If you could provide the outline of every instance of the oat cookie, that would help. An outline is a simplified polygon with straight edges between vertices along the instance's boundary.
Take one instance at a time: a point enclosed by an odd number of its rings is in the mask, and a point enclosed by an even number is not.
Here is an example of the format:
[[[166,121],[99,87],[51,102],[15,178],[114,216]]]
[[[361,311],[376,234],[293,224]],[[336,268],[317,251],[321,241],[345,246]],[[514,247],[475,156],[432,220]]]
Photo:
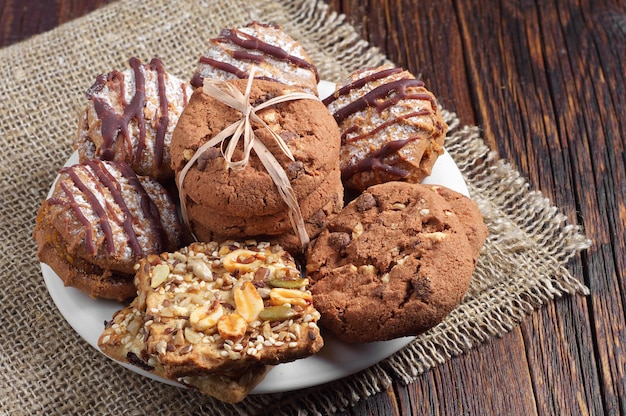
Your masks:
[[[208,48],[199,59],[198,66],[191,81],[194,88],[201,87],[205,78],[217,78],[226,80],[239,78],[244,79],[248,78],[251,67],[255,65],[257,78],[271,80],[298,87],[317,95],[317,86],[319,79],[317,69],[301,44],[286,34],[280,26],[256,22],[252,22],[243,27],[223,29],[217,37],[210,40]]]
[[[129,166],[123,163],[101,161],[96,159],[62,169],[50,198],[43,202],[38,214],[33,236],[38,246],[39,260],[50,265],[67,286],[74,286],[94,297],[122,300],[136,295],[133,280],[135,263],[144,255],[177,249],[182,239],[181,227],[176,208],[169,195],[160,183],[151,178],[137,176]]]
[[[469,285],[474,268],[473,250],[468,240],[464,226],[448,202],[431,187],[403,182],[388,182],[370,187],[344,208],[310,246],[307,252],[307,276],[311,279],[314,304],[322,315],[321,323],[342,340],[349,343],[377,341],[418,334],[437,324],[460,302]]]
[[[364,68],[352,73],[347,80],[337,85],[336,92],[323,100],[339,125],[341,133],[341,168],[345,186],[352,189],[362,190],[374,184],[398,180],[417,183],[430,174],[432,168],[439,155],[443,153],[443,143],[447,130],[434,95],[426,89],[423,82],[417,79],[409,72],[389,64],[374,68]]]
[[[150,176],[161,181],[169,179],[173,177],[169,152],[169,146],[173,129],[192,92],[191,86],[167,72],[161,60],[155,58],[148,64],[143,64],[136,58],[131,58],[129,62],[130,68],[123,71],[113,71],[98,76],[95,83],[87,92],[88,103],[79,123],[79,130],[75,145],[81,162],[95,158],[126,162],[140,175]]]

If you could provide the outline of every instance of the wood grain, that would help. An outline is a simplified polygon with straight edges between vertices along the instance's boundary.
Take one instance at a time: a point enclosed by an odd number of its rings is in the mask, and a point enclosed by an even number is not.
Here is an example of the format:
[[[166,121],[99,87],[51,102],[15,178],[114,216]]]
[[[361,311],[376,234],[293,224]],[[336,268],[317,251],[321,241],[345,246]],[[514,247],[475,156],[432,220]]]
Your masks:
[[[358,15],[372,7],[358,7],[348,1],[332,1],[333,7],[348,14],[364,37],[383,50],[396,63],[420,75],[448,109],[456,111],[464,123],[479,125],[488,144],[526,176],[532,188],[540,190],[566,213],[570,222],[581,224],[595,244],[588,252],[571,261],[569,267],[574,275],[584,278],[591,290],[591,296],[560,299],[527,318],[514,332],[433,370],[406,389],[423,394],[409,400],[412,414],[625,414],[624,300],[625,252],[625,160],[624,108],[626,15],[623,2],[581,1],[474,1],[406,2],[389,0],[378,4],[385,22]],[[441,387],[462,383],[476,398],[465,398]],[[520,400],[515,399],[513,389],[521,389]],[[463,379],[453,379],[456,372],[464,375]],[[501,357],[514,357],[507,364]],[[495,360],[494,367],[483,364]],[[392,19],[390,10],[397,11]]]
[[[43,0],[24,0],[22,1],[0,1],[0,46],[5,46],[25,39],[33,35],[52,29],[59,25],[83,15],[114,0]]]
[[[380,48],[392,61],[420,76],[448,110],[457,112],[463,123],[479,125],[487,144],[527,178],[531,188],[539,190],[564,212],[569,223],[581,225],[594,244],[591,249],[568,262],[569,271],[589,285],[591,295],[559,298],[529,316],[508,334],[488,341],[469,352],[431,370],[411,384],[394,383],[388,390],[357,403],[346,415],[449,415],[453,414],[538,415],[567,414],[579,415],[626,414],[626,155],[626,92],[626,4],[616,0],[442,0],[435,2],[420,0],[329,0],[330,7],[344,14],[368,42]],[[52,2],[0,0],[0,46],[5,46],[54,27],[112,1],[108,0],[57,0]]]

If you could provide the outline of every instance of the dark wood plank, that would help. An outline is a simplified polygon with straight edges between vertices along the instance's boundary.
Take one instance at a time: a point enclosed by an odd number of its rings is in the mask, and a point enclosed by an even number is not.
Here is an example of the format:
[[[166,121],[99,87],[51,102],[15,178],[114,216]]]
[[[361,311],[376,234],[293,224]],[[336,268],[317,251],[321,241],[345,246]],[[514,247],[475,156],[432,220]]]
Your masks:
[[[566,393],[571,387],[562,383],[563,378],[579,380],[575,383],[577,403],[583,408],[582,399],[596,414],[624,412],[624,374],[618,375],[617,367],[624,368],[624,355],[620,348],[615,350],[615,340],[624,338],[623,280],[619,277],[624,275],[623,256],[606,253],[605,247],[612,246],[615,253],[624,253],[624,220],[619,218],[617,206],[624,207],[624,192],[614,188],[624,185],[624,164],[615,161],[615,155],[624,154],[624,140],[609,136],[620,130],[618,126],[612,126],[623,112],[623,95],[616,94],[616,102],[606,97],[613,94],[608,86],[624,85],[623,61],[617,56],[608,56],[604,63],[596,59],[607,44],[603,32],[609,26],[600,24],[599,16],[606,16],[605,10],[613,10],[611,5],[594,2],[592,11],[586,1],[576,5],[556,1],[543,8],[543,16],[538,26],[543,34],[545,69],[549,82],[558,135],[559,145],[566,170],[552,162],[551,167],[558,186],[549,192],[559,206],[569,206],[571,214],[579,210],[580,220],[594,240],[595,245],[588,253],[585,267],[579,275],[585,273],[592,292],[590,303],[578,300],[576,309],[565,310],[559,302],[548,323],[562,331],[558,340],[561,347],[557,354],[541,353],[546,370],[557,368],[567,374],[556,374],[549,379],[551,393],[557,385]],[[545,342],[528,343],[531,347],[548,345],[555,341],[549,332],[544,332],[544,336],[528,335],[529,339],[539,339]],[[572,357],[563,354],[580,354],[581,366],[570,366]],[[558,409],[565,407],[575,397],[568,397],[558,404]],[[608,364],[607,368],[596,367],[595,360]],[[553,395],[547,395],[553,407],[557,404]],[[558,183],[558,177],[569,178],[568,183]],[[605,270],[595,270],[594,263],[605,266]],[[606,201],[607,206],[599,205],[598,197]],[[586,313],[592,313],[591,322],[584,318]],[[598,390],[603,392],[603,401],[597,394]],[[616,227],[617,234],[611,232],[611,226]],[[618,241],[610,234],[621,236]],[[551,327],[545,323],[538,327]]]
[[[442,365],[436,367],[407,388],[410,398],[409,402],[412,407],[412,412],[407,414],[449,415],[454,414],[519,414],[530,415],[535,414],[536,407],[526,360],[521,332],[519,328],[515,329],[499,338],[488,341],[470,352],[454,358]]]
[[[460,33],[464,71],[442,69],[430,84],[447,107],[454,110],[459,104],[474,111],[456,110],[470,122],[474,113],[488,143],[525,175],[533,188],[539,189],[567,213],[569,222],[583,224],[591,237],[602,236],[604,257],[596,260],[597,248],[571,262],[570,269],[578,276],[585,276],[592,289],[591,299],[565,299],[541,311],[521,325],[538,412],[542,414],[565,412],[601,414],[623,410],[624,391],[623,356],[615,340],[624,339],[623,279],[624,245],[624,128],[614,124],[624,99],[623,90],[614,87],[624,84],[624,7],[615,3],[589,2],[502,2],[457,1],[438,15],[432,9],[445,7],[440,4],[424,6],[419,1],[417,9],[429,16],[435,15],[451,17],[456,23],[447,23],[447,36],[442,43],[440,33],[424,24],[417,25],[417,43],[422,49],[413,48],[414,54],[398,52],[392,30],[405,31],[408,23],[395,23],[396,29],[385,27],[390,34],[385,40],[366,32],[377,30],[375,25],[362,26],[361,31],[394,61],[414,71],[420,66],[410,58],[427,50],[453,52],[455,32],[448,27],[457,27]],[[461,77],[460,89],[470,92],[470,99],[455,95],[446,101],[445,88],[437,83],[451,76]],[[602,141],[611,135],[613,154]],[[617,41],[616,47],[606,48],[610,40]],[[592,103],[602,103],[605,109],[598,109]],[[421,62],[433,62],[432,54]],[[592,270],[596,267],[605,266],[607,270]],[[597,178],[604,189],[596,187]],[[354,18],[359,22],[369,22],[362,18]],[[600,145],[590,143],[599,138]],[[383,16],[392,5],[387,4]],[[607,393],[603,400],[600,390]],[[353,7],[343,7],[353,13]],[[433,44],[444,46],[438,50]]]
[[[0,2],[0,43],[0,47],[15,43],[34,35],[54,28],[59,25],[81,16],[115,0],[56,0],[52,1],[30,0],[7,0]]]
[[[575,213],[579,204],[577,177],[573,172],[570,150],[576,149],[560,138],[559,120],[570,118],[576,122],[575,111],[564,112],[560,108],[565,97],[554,94],[554,83],[573,84],[569,79],[553,72],[550,59],[566,58],[579,51],[564,54],[568,46],[557,36],[549,36],[545,33],[562,33],[562,23],[557,17],[564,3],[554,4],[521,3],[507,3],[501,8],[487,8],[479,10],[483,26],[471,23],[480,32],[472,31],[476,44],[467,46],[477,58],[470,71],[479,99],[479,124],[485,127],[485,135],[502,156],[511,161],[524,173],[533,187],[540,189],[568,213],[572,222],[577,222]],[[591,345],[593,337],[585,300],[567,300],[567,307],[550,305],[528,323],[523,324],[525,341],[539,413],[583,414],[592,409],[598,414],[602,413],[602,402],[593,392],[599,390],[600,382],[591,352],[592,357],[583,358],[575,346],[577,341],[571,334],[576,334]],[[468,20],[475,19],[477,2],[471,4],[463,3],[459,13],[468,16]],[[483,45],[488,33],[503,34],[497,44]],[[499,64],[485,68],[481,63],[499,60]],[[581,321],[568,319],[574,311]],[[505,45],[509,45],[513,53],[508,55]],[[498,90],[495,86],[502,81],[502,87]],[[493,25],[489,22],[503,22]]]

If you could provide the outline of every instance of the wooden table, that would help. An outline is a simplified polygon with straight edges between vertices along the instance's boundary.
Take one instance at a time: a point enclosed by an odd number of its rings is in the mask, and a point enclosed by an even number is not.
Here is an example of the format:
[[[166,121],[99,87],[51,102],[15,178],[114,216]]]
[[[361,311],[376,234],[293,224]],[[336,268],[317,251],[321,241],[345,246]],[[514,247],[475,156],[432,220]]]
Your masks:
[[[571,261],[568,268],[592,289],[589,297],[567,297],[550,303],[503,337],[494,339],[426,373],[410,386],[395,384],[389,390],[359,403],[348,415],[473,414],[546,414],[577,415],[626,414],[626,129],[621,122],[626,122],[626,3],[606,0],[495,1],[471,0],[408,1],[396,0],[331,0],[332,8],[345,14],[367,40],[381,49],[392,61],[420,75],[446,108],[457,113],[464,124],[479,124],[489,145],[527,177],[531,187],[541,191],[566,213],[569,222],[582,225],[593,242],[592,248]],[[0,0],[0,46],[8,45],[82,15],[111,0],[60,0],[47,2],[32,0]]]

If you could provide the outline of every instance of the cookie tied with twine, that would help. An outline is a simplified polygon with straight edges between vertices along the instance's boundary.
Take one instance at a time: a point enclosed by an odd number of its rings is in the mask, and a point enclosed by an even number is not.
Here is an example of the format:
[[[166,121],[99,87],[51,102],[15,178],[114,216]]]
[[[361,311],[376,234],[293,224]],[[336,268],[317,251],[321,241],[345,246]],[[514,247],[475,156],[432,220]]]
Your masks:
[[[288,208],[289,219],[293,229],[303,248],[309,244],[309,238],[296,194],[285,171],[274,155],[261,140],[256,137],[252,123],[258,123],[264,130],[268,132],[282,153],[294,163],[295,159],[285,141],[256,113],[262,110],[283,102],[306,99],[320,101],[317,96],[307,93],[298,91],[290,92],[275,97],[254,106],[250,102],[250,94],[253,84],[255,70],[253,66],[250,72],[244,94],[229,82],[218,79],[205,79],[201,91],[208,96],[236,110],[241,114],[241,118],[228,126],[199,147],[177,175],[176,180],[180,200],[182,217],[186,225],[191,229],[187,209],[186,195],[183,185],[188,172],[207,150],[219,147],[226,164],[226,169],[241,171],[247,166],[253,150],[274,183],[278,192]],[[243,152],[239,160],[233,160],[236,148],[241,148]]]

